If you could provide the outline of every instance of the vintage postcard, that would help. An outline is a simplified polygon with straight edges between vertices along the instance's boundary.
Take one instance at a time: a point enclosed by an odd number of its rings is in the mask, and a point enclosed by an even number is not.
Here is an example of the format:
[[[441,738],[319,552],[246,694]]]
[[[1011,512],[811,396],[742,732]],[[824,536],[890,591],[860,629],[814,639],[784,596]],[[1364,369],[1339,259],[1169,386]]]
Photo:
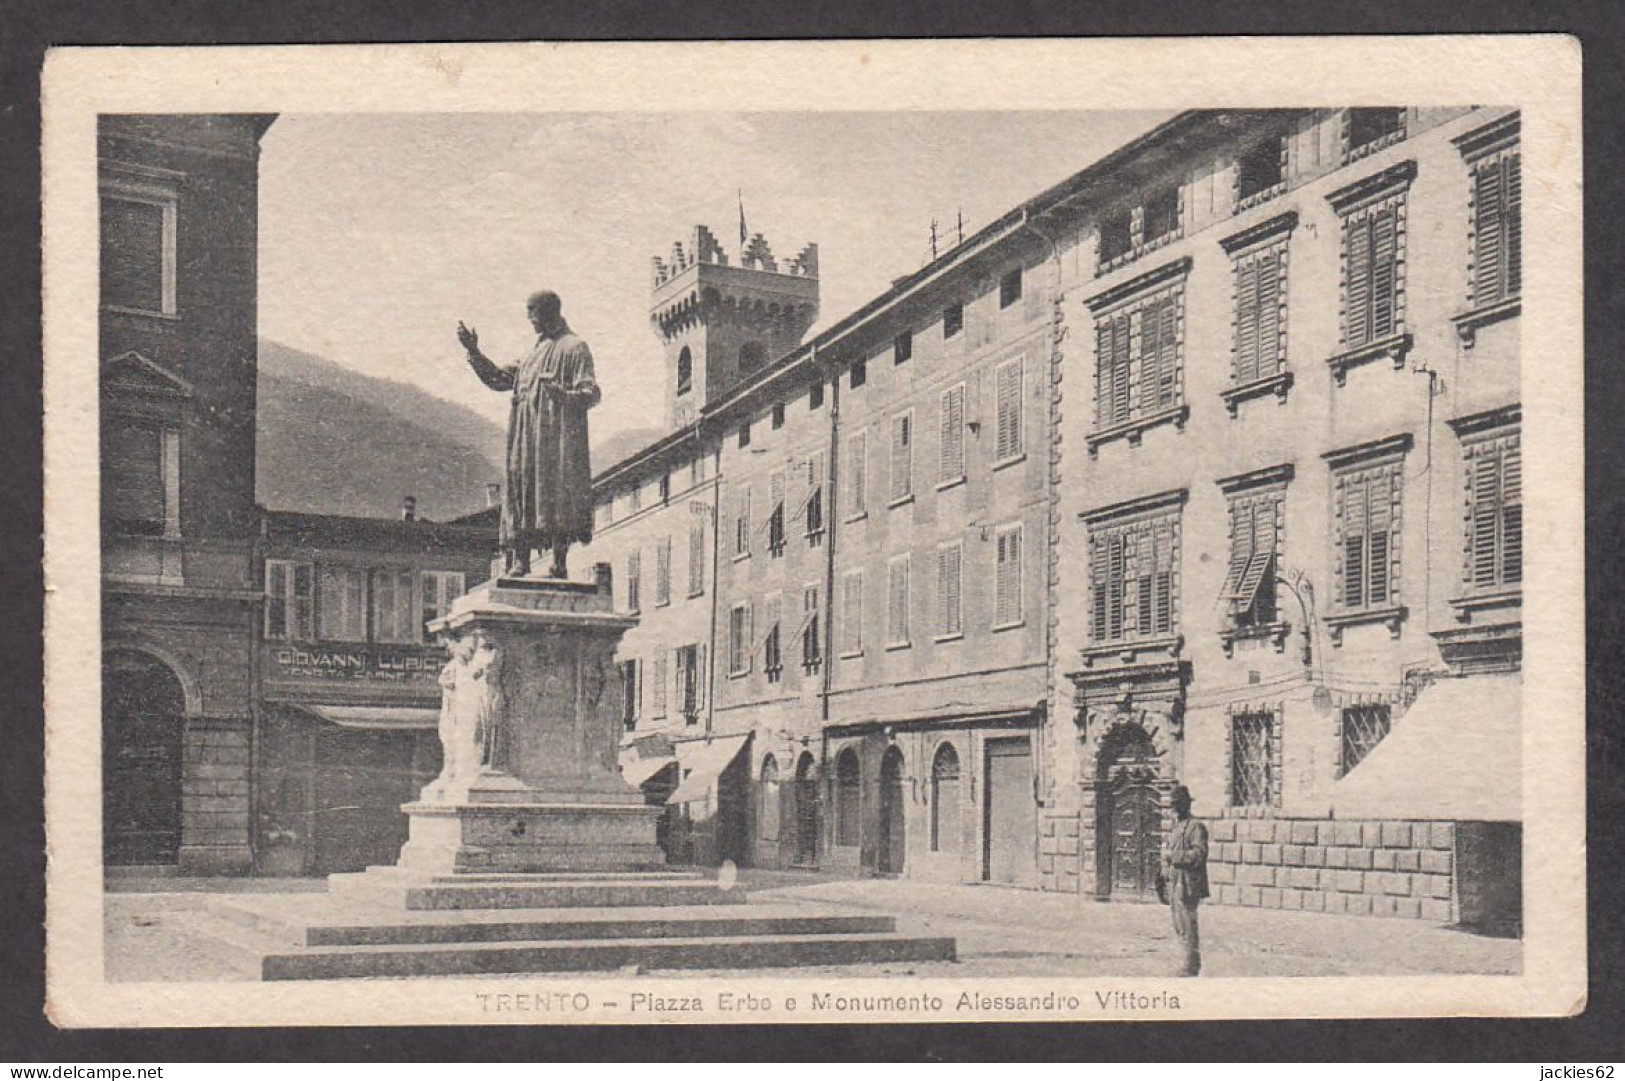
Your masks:
[[[49,1014],[61,1026],[965,1021],[1570,1015],[1585,1009],[1579,43],[1522,37],[59,49],[44,68]]]

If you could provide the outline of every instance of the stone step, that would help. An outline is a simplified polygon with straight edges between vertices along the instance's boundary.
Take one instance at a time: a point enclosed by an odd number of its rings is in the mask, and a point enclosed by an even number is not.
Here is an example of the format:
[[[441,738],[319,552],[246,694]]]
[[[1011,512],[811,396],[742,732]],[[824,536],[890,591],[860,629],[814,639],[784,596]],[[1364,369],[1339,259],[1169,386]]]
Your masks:
[[[405,908],[412,910],[638,907],[710,905],[735,905],[747,903],[747,895],[743,889],[725,890],[712,881],[629,880],[625,881],[587,881],[573,882],[476,885],[454,884],[405,888]]]
[[[476,944],[469,943],[323,947],[264,957],[262,972],[264,980],[410,977],[617,970],[633,966],[646,970],[767,968],[894,962],[954,961],[957,957],[953,938],[912,937],[883,933],[836,933],[809,935],[796,934]]]
[[[373,866],[362,872],[328,875],[328,881],[368,883],[379,882],[402,883],[414,885],[473,885],[595,882],[708,881],[716,876],[695,870],[670,870],[660,867],[626,870],[592,871],[482,872],[427,873],[391,866]]]

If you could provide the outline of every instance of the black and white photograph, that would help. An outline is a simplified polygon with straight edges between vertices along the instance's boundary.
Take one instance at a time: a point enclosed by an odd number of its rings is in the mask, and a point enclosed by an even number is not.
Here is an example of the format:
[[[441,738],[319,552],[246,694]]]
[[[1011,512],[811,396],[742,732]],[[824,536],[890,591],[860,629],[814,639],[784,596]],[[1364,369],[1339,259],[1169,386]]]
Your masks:
[[[1355,41],[1185,42],[1139,57],[1132,42],[399,47],[59,53],[60,125],[47,110],[47,567],[58,571],[47,636],[50,871],[86,888],[51,892],[52,1011],[57,1024],[820,1022],[1571,1013],[1584,1005],[1583,701],[1563,601],[1581,589],[1578,435],[1560,419],[1579,402],[1578,226],[1560,218],[1578,185],[1577,58],[1559,39],[1515,39],[1464,59],[1448,39],[1419,38],[1362,56]],[[1237,94],[1166,76],[1205,48],[1270,72]],[[1071,60],[1110,68],[1057,93],[1043,72]],[[1318,55],[1324,79],[1293,79],[1287,58]]]

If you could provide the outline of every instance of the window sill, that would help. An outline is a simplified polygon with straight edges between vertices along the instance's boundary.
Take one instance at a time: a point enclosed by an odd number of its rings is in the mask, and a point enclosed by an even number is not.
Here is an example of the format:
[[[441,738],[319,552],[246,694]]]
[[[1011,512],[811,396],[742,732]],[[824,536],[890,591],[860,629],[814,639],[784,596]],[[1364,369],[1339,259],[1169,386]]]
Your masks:
[[[959,641],[965,637],[962,631],[951,634],[933,636],[933,642],[937,644],[941,644]]]
[[[1342,156],[1342,162],[1345,166],[1372,156],[1405,140],[1407,132],[1402,126],[1400,130],[1387,134],[1360,146],[1347,149]]]
[[[671,603],[669,599],[662,601],[657,601],[654,606],[656,609],[669,607]]]
[[[990,629],[992,633],[997,633],[1016,629],[1025,626],[1025,619],[1021,618],[1016,620],[992,625]]]
[[[821,546],[824,535],[824,531],[820,529],[805,533],[804,538],[810,547],[817,547]]]
[[[1085,667],[1092,668],[1105,661],[1114,660],[1122,664],[1131,664],[1144,661],[1177,659],[1183,646],[1183,635],[1176,634],[1107,642],[1084,647],[1080,652]]]
[[[990,467],[990,472],[997,472],[1016,465],[1026,460],[1026,455],[1024,451],[993,463]]]
[[[1459,623],[1470,623],[1475,615],[1486,610],[1501,608],[1522,607],[1521,587],[1512,587],[1492,590],[1450,598],[1448,602],[1455,611],[1455,617]]]
[[[854,651],[843,651],[838,654],[839,660],[861,659],[864,655],[862,648]]]
[[[731,562],[738,563],[747,560],[751,558],[751,552],[744,552],[736,554],[731,557]]]
[[[1341,644],[1343,630],[1350,626],[1372,623],[1385,623],[1392,638],[1399,638],[1402,625],[1409,611],[1402,604],[1351,611],[1347,611],[1328,615],[1325,620],[1330,639],[1334,646]]]
[[[729,680],[739,680],[747,678],[750,674],[750,669],[739,671],[730,671],[728,675]]]
[[[1241,402],[1274,394],[1278,399],[1279,403],[1284,405],[1295,377],[1291,371],[1283,370],[1274,375],[1244,383],[1233,385],[1219,393],[1232,419],[1238,415],[1239,406]]]
[[[1270,641],[1278,653],[1284,652],[1286,642],[1292,626],[1284,620],[1270,623],[1250,626],[1232,626],[1223,628],[1218,632],[1225,656],[1232,656],[1235,643],[1239,641]]]
[[[1471,349],[1476,343],[1476,335],[1479,330],[1495,323],[1518,316],[1521,311],[1521,296],[1515,296],[1508,299],[1462,312],[1451,318],[1465,349]]]
[[[1407,355],[1413,344],[1413,337],[1408,333],[1399,333],[1335,355],[1326,359],[1326,363],[1332,372],[1336,385],[1341,386],[1345,384],[1347,371],[1354,367],[1385,358],[1391,360],[1395,370],[1403,369]]]
[[[865,520],[868,516],[866,509],[855,512],[844,519],[844,523],[850,524]]]
[[[802,667],[805,674],[810,676],[819,673],[822,667],[821,659],[820,660],[804,661]]]
[[[166,322],[178,322],[182,319],[177,313],[133,308],[115,305],[103,305],[102,310],[107,313],[119,315],[154,319]]]
[[[1179,227],[1167,234],[1142,243],[1108,260],[1101,260],[1097,269],[1096,277],[1103,277],[1148,255],[1180,240],[1183,236],[1183,228]]]
[[[691,591],[687,593],[687,599],[695,599],[704,595],[704,590],[702,589],[697,591]]]
[[[906,495],[891,499],[888,503],[888,509],[895,509],[914,502],[914,495],[911,493]]]
[[[898,651],[911,648],[911,642],[907,641],[887,643],[884,648],[888,652]]]
[[[964,484],[967,480],[963,473],[955,477],[940,481],[935,486],[935,491],[940,492],[949,490]]]
[[[1251,194],[1243,196],[1238,193],[1232,215],[1239,215],[1273,200],[1286,193],[1287,185],[1284,179]]]
[[[1102,444],[1122,438],[1126,439],[1130,446],[1138,446],[1145,431],[1165,423],[1172,423],[1181,431],[1189,417],[1189,404],[1182,404],[1169,409],[1108,428],[1096,430],[1085,437],[1090,457],[1097,455],[1098,449]]]

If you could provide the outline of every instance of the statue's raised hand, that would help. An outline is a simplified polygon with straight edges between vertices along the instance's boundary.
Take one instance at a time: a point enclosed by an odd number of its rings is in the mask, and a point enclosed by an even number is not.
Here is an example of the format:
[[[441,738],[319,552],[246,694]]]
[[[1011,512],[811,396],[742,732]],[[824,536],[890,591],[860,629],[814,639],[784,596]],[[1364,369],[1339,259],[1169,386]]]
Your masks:
[[[457,328],[458,339],[468,353],[478,353],[478,337],[475,330],[466,326],[463,322],[459,321]]]

